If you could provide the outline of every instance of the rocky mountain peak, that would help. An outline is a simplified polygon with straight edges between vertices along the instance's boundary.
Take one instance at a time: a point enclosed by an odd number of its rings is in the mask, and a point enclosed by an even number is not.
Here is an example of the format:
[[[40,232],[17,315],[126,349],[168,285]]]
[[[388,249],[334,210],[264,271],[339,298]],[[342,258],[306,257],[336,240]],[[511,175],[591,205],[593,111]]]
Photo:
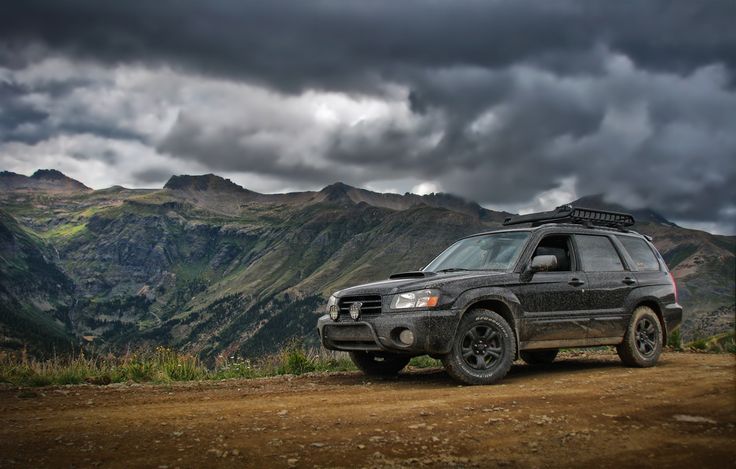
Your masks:
[[[60,180],[72,180],[69,178],[61,172],[55,169],[39,169],[30,176],[30,178],[35,179]]]
[[[350,196],[350,192],[355,190],[355,188],[341,182],[336,182],[323,188],[320,192],[324,197],[324,201],[352,201]]]
[[[228,179],[212,174],[207,174],[203,175],[175,175],[170,178],[165,185],[163,189],[176,190],[205,191],[240,193],[247,193],[251,192]]]
[[[8,171],[4,171],[0,172],[0,188],[7,190],[28,190],[37,191],[64,192],[91,191],[93,190],[80,182],[67,176],[61,172],[55,169],[39,169],[29,177],[24,175]]]

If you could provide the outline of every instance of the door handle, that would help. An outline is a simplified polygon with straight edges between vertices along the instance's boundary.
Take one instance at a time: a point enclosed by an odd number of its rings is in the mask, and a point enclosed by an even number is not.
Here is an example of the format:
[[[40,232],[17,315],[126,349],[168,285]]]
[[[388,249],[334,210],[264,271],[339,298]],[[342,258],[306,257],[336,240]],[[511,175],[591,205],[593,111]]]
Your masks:
[[[585,282],[577,278],[572,278],[568,283],[573,286],[580,286],[585,284]]]
[[[633,285],[637,283],[635,279],[632,278],[627,276],[621,281],[625,284],[629,285]]]

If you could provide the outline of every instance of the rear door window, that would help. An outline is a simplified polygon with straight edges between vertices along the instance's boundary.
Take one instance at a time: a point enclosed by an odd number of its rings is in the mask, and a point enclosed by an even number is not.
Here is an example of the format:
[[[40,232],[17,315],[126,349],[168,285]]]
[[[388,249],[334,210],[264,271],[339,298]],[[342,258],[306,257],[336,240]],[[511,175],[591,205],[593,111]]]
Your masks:
[[[618,239],[622,244],[634,262],[634,263],[638,271],[656,271],[660,270],[660,266],[656,256],[649,245],[642,239],[629,236],[617,236]]]
[[[613,244],[609,238],[605,236],[585,235],[575,235],[575,238],[583,270],[589,272],[608,272],[623,271],[624,267],[620,257]]]

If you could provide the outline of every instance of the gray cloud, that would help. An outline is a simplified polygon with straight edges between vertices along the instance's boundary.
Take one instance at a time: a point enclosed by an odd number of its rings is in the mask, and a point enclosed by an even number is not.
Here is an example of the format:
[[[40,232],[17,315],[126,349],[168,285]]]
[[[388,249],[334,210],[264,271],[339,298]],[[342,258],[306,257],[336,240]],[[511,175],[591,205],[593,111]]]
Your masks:
[[[205,133],[201,122],[190,119],[181,114],[171,131],[158,146],[158,150],[202,163],[216,171],[238,171],[282,177],[287,180],[293,179],[309,183],[322,183],[349,178],[349,175],[334,167],[322,169],[297,161],[286,161],[281,158],[282,149],[292,143],[289,133],[284,133],[276,142],[259,139],[259,130],[246,131],[234,125],[216,128],[213,132]]]
[[[423,180],[482,203],[519,205],[573,177],[578,194],[606,192],[632,206],[650,206],[675,219],[718,224],[736,232],[736,170],[732,160],[736,153],[734,69],[736,65],[736,3],[729,1],[660,1],[640,2],[519,0],[506,2],[337,1],[223,2],[204,4],[190,0],[149,2],[28,1],[0,6],[0,65],[14,78],[0,81],[0,141],[36,144],[60,135],[92,135],[113,141],[136,141],[161,158],[129,173],[143,184],[163,179],[162,160],[179,167],[266,176],[284,187],[311,187],[339,180],[358,185]],[[54,57],[78,64],[103,64],[102,70],[80,73],[23,72]],[[71,157],[123,165],[121,155],[72,153]],[[325,101],[326,116],[315,118]],[[144,70],[142,79],[128,69]]]
[[[37,139],[33,130],[44,123],[49,116],[46,112],[36,109],[35,107],[24,102],[20,98],[27,92],[18,84],[0,82],[0,100],[3,104],[0,108],[0,140],[18,139],[24,141]]]
[[[591,69],[590,51],[602,43],[625,54],[648,68],[688,71],[707,63],[725,62],[732,67],[736,58],[736,33],[731,23],[736,14],[736,5],[729,0],[697,2],[687,0],[638,2],[517,0],[508,2],[489,2],[476,0],[427,2],[419,0],[402,1],[382,0],[370,2],[337,0],[260,2],[223,1],[204,4],[194,0],[176,0],[119,2],[30,0],[5,4],[0,15],[0,35],[8,44],[35,41],[60,52],[112,62],[134,61],[175,63],[201,73],[217,73],[250,79],[291,91],[312,87],[328,89],[370,89],[384,79],[401,79],[407,70],[466,65],[494,68],[530,61],[570,71]]]

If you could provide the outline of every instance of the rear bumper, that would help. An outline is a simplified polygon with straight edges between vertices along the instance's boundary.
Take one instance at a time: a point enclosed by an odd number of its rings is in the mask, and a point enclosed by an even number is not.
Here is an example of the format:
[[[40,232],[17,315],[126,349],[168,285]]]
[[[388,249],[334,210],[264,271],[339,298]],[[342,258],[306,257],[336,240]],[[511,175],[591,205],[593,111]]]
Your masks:
[[[458,310],[422,310],[407,312],[390,312],[362,318],[357,321],[343,318],[334,322],[327,314],[318,319],[318,329],[321,341],[324,347],[330,350],[350,351],[354,350],[369,351],[378,351],[416,355],[428,354],[437,355],[448,353],[460,313]],[[414,334],[413,344],[404,344],[399,339],[399,334],[407,329]]]
[[[673,331],[678,327],[679,327],[682,321],[683,311],[682,307],[678,303],[674,303],[665,306],[662,313],[665,324],[665,336],[669,335]]]

